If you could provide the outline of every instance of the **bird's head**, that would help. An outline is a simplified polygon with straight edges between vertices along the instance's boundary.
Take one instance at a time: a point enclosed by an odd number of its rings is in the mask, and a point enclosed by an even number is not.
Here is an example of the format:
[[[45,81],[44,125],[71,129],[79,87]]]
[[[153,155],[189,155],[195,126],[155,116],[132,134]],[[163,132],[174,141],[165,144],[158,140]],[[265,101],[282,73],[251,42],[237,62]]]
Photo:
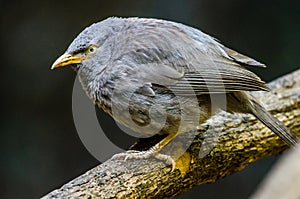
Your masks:
[[[110,54],[108,46],[113,44],[108,40],[119,30],[116,30],[122,26],[122,20],[119,18],[112,17],[97,23],[93,24],[82,31],[74,40],[70,45],[65,53],[56,60],[53,64],[51,68],[52,69],[60,68],[66,66],[71,66],[77,71],[78,69],[85,68],[90,71],[92,67],[98,67],[104,64],[104,62],[109,59]]]
[[[106,69],[110,59],[111,59],[113,49],[116,42],[114,35],[118,33],[124,24],[124,19],[112,17],[97,23],[93,24],[82,31],[74,40],[70,45],[64,54],[57,59],[52,65],[51,69],[55,69],[67,66],[71,66],[77,73],[82,86],[88,96],[94,101],[99,99],[98,94],[101,88],[110,77],[110,73],[103,74],[104,69]]]

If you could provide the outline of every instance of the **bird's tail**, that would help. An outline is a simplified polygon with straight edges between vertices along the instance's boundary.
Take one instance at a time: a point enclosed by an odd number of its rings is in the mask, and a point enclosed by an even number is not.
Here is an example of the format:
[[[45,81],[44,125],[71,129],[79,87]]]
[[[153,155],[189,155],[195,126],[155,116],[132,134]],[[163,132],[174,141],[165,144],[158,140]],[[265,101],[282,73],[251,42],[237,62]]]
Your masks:
[[[267,111],[267,110],[252,98],[249,102],[248,105],[248,107],[251,111],[256,117],[258,119],[271,130],[275,133],[284,141],[290,146],[295,146],[299,140],[299,138],[291,131],[281,122]]]

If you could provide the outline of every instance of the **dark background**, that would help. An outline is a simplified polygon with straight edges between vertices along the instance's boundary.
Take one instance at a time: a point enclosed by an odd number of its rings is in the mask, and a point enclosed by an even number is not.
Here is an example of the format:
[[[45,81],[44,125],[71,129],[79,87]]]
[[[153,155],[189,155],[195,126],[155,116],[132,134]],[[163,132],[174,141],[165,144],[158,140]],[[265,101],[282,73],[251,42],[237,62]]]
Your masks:
[[[246,1],[234,0],[219,1],[207,0],[171,0],[131,1],[127,0],[107,1],[92,0],[84,1],[73,0],[63,1],[59,0],[29,1],[5,1],[0,2],[1,20],[1,58],[2,104],[0,158],[0,182],[1,198],[37,198],[60,186],[98,164],[97,160],[92,157],[81,143],[73,123],[71,103],[72,90],[75,73],[70,70],[62,70],[50,71],[50,66],[57,57],[62,54],[73,39],[85,27],[94,22],[99,21],[109,16],[133,16],[162,18],[185,23],[198,28],[218,38],[226,45],[238,51],[246,54],[268,65],[267,69],[255,70],[266,82],[299,68],[300,37],[300,2],[289,0],[284,1],[276,0],[251,0]],[[238,173],[210,185],[199,186],[177,198],[248,198],[258,185],[277,158],[272,157],[255,163]]]

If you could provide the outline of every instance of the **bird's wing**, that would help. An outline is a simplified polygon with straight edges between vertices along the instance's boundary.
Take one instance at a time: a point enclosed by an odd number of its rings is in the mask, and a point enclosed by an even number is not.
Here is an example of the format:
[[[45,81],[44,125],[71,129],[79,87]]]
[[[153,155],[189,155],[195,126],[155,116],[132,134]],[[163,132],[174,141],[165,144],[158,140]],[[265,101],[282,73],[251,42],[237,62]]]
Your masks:
[[[185,87],[191,85],[196,94],[211,93],[219,93],[239,91],[256,91],[261,90],[268,91],[269,89],[265,83],[256,75],[252,72],[246,69],[244,66],[256,66],[260,67],[265,66],[258,62],[246,56],[240,54],[230,49],[226,48],[225,55],[219,54],[205,54],[199,53],[197,57],[189,68],[189,69],[185,71],[184,75],[180,81],[173,85],[174,89],[184,93]],[[227,52],[233,53],[228,55]]]
[[[266,67],[265,65],[249,57],[239,53],[231,49],[226,47],[219,44],[220,46],[231,59],[235,62],[245,66],[256,67]]]
[[[198,95],[212,93],[224,93],[238,91],[257,91],[262,90],[267,91],[269,90],[266,84],[256,75],[243,66],[245,65],[250,66],[261,66],[263,65],[252,59],[228,49],[225,50],[234,54],[232,55],[212,54],[200,52],[197,53],[197,50],[193,49],[190,53],[188,51],[187,54],[192,55],[182,60],[178,54],[174,56],[173,52],[165,53],[168,58],[159,62],[155,62],[143,64],[140,65],[137,70],[142,70],[138,73],[144,75],[142,78],[152,83],[169,87],[178,94],[187,95],[194,94]],[[236,58],[231,58],[233,55]]]
[[[212,93],[222,93],[238,91],[247,91],[268,90],[267,86],[257,75],[246,69],[245,66],[264,67],[266,66],[260,63],[255,60],[230,49],[224,46],[208,35],[198,30],[181,24],[169,23],[157,26],[156,22],[156,29],[135,29],[136,34],[129,44],[122,46],[127,46],[130,52],[125,55],[131,55],[130,59],[134,59],[135,63],[139,63],[138,67],[134,67],[135,74],[139,74],[139,77],[151,83],[171,87],[173,91],[185,95],[190,95],[191,87],[197,95]]]
[[[223,63],[216,63],[215,61],[209,65],[201,65],[201,71],[192,70],[185,70],[179,71],[168,65],[158,64],[152,64],[145,67],[144,74],[147,76],[143,79],[147,82],[151,82],[153,86],[154,85],[159,85],[163,86],[168,87],[177,94],[188,95],[195,95],[218,93],[224,93],[238,91],[256,91],[263,90],[267,91],[269,90],[266,84],[257,76],[253,73],[242,67],[235,65],[231,66],[227,64]]]

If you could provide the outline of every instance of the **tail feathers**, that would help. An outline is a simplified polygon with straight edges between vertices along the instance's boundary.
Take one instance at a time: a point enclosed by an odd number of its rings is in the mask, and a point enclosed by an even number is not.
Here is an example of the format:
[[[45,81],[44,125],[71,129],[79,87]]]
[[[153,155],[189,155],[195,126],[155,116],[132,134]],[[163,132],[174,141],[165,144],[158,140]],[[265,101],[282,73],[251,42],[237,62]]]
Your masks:
[[[251,100],[251,104],[248,105],[251,107],[249,107],[254,115],[264,124],[271,130],[275,133],[284,141],[290,146],[295,146],[299,140],[299,138],[291,131],[281,122],[267,111],[266,109],[256,102]]]

